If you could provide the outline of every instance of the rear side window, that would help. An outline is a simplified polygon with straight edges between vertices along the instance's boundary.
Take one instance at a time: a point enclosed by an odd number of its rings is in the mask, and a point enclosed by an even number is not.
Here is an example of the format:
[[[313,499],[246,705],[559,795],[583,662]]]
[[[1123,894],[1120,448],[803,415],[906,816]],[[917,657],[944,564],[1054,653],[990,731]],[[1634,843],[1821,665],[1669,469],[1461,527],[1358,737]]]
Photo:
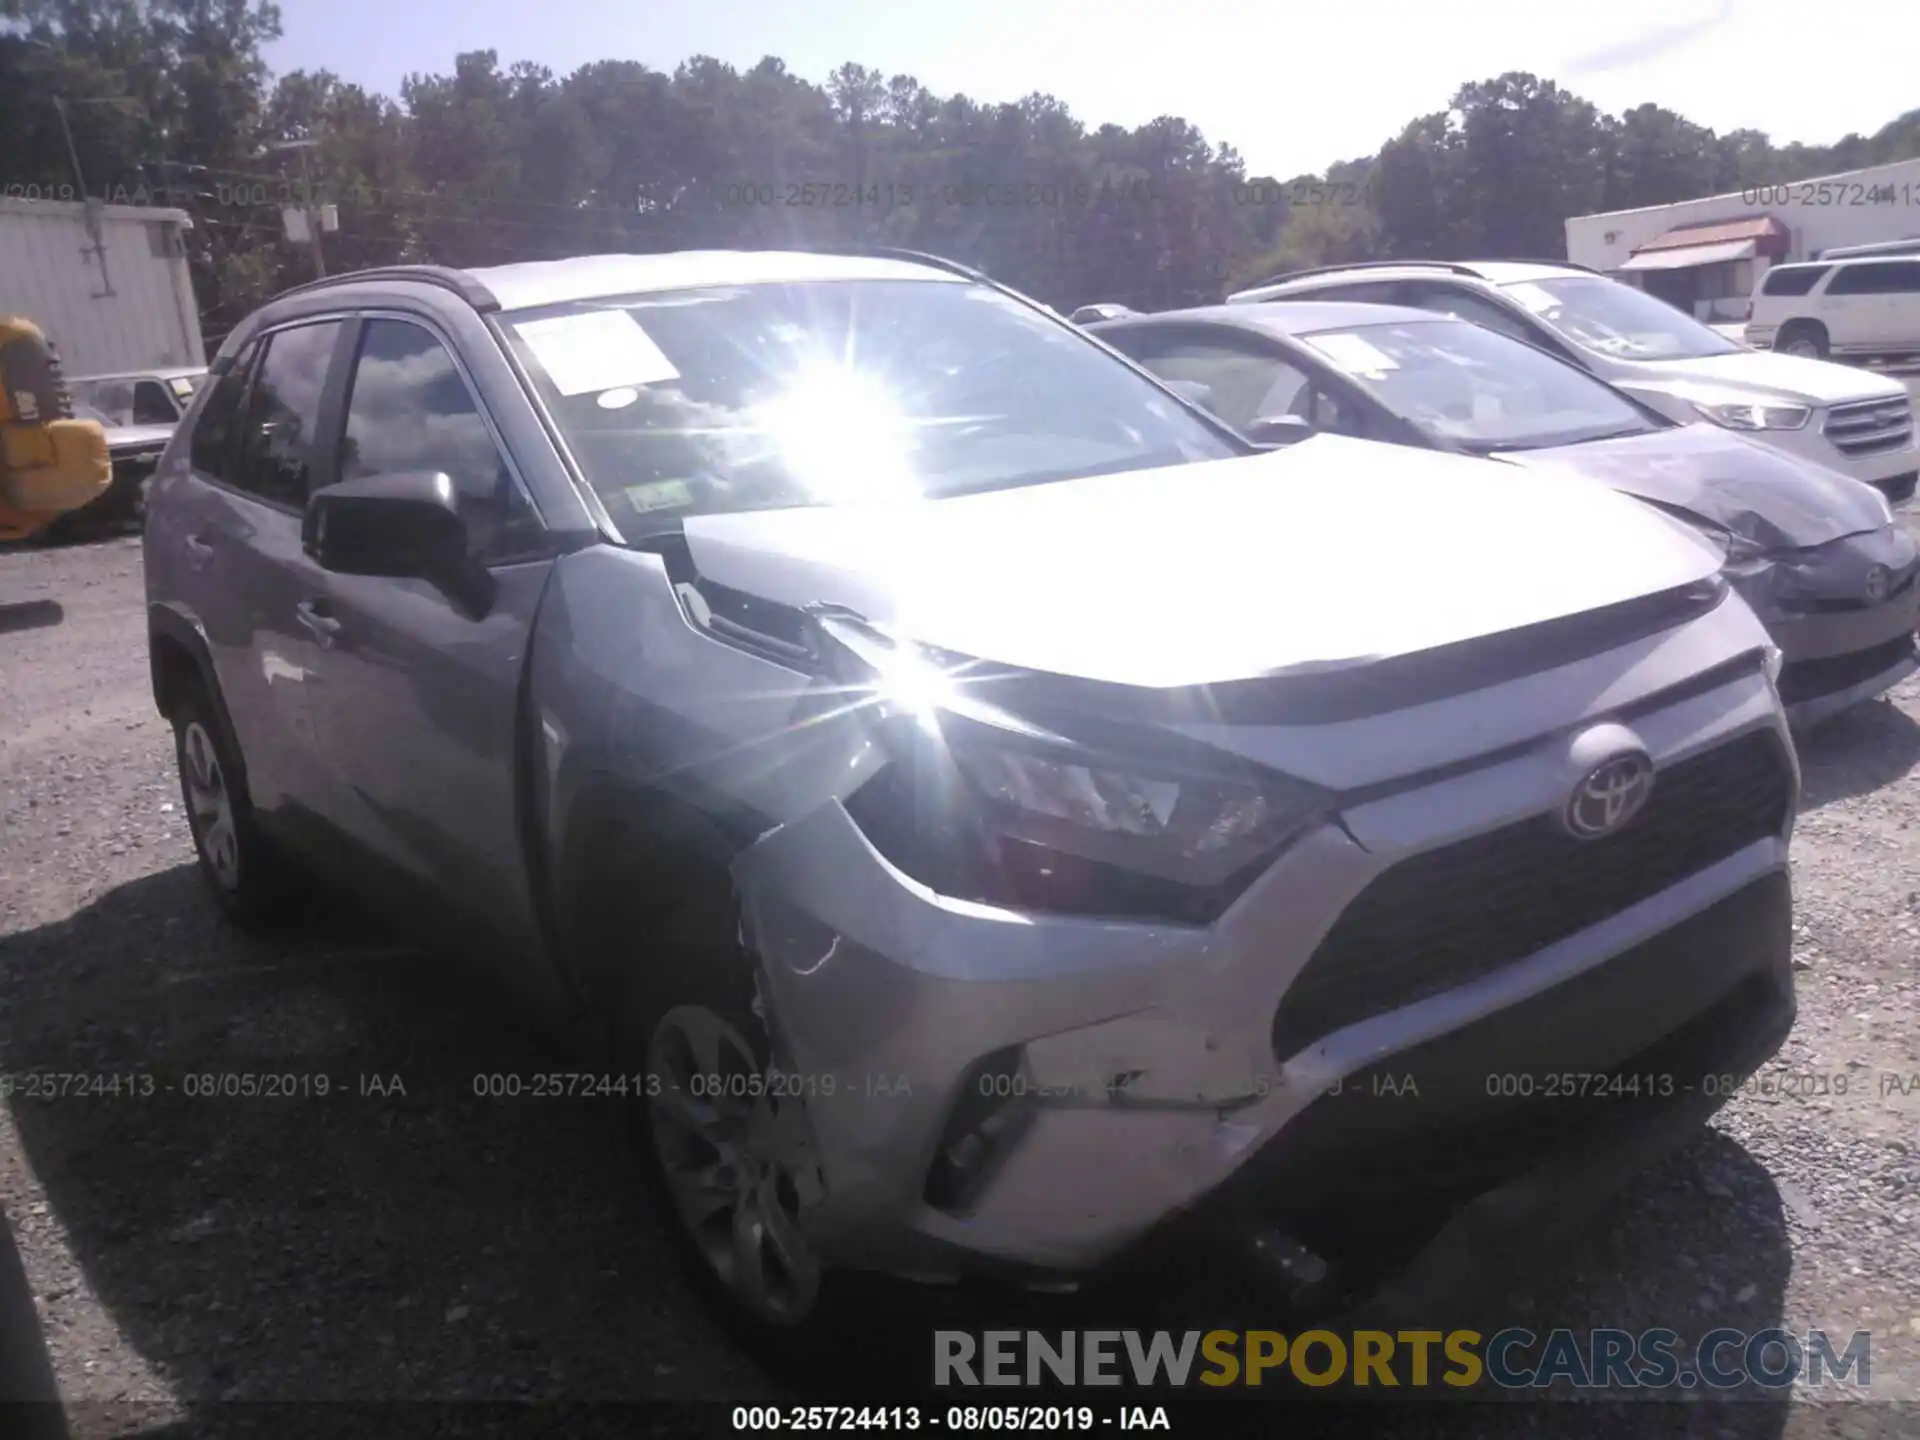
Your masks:
[[[1840,266],[1825,293],[1829,295],[1852,295],[1920,293],[1920,262],[1903,262],[1866,263]]]
[[[1830,267],[1803,267],[1787,266],[1770,269],[1763,281],[1760,294],[1771,296],[1803,296],[1809,294],[1821,277],[1828,273]]]
[[[235,486],[268,501],[296,508],[305,504],[317,456],[320,403],[341,326],[336,320],[283,329],[269,336],[247,402],[246,419],[229,479]]]
[[[190,456],[193,468],[222,480],[228,479],[228,471],[240,406],[260,348],[257,343],[244,349],[214,384],[196,420],[191,441]]]

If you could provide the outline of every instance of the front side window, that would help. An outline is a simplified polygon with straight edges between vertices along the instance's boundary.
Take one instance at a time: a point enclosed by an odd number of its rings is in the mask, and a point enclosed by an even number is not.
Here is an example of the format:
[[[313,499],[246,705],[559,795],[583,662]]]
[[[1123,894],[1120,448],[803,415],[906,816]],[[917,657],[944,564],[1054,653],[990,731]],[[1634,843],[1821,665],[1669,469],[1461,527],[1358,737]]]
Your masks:
[[[269,335],[247,402],[246,417],[231,478],[235,486],[268,501],[297,508],[304,506],[315,466],[320,402],[340,329],[338,320],[286,328]]]
[[[1633,361],[1663,361],[1737,353],[1742,348],[1665,302],[1627,285],[1597,275],[1512,282],[1501,287],[1507,295],[1564,338],[1584,349],[1610,358]]]
[[[1651,431],[1659,427],[1629,401],[1583,372],[1521,342],[1464,321],[1437,320],[1355,326],[1303,336],[1303,341],[1390,411],[1432,435],[1476,451],[1522,450]]]
[[[547,307],[507,315],[502,326],[585,476],[629,543],[678,527],[687,517],[720,512],[942,496],[1218,458],[1240,453],[1234,442],[1080,333],[986,285],[947,279],[854,279],[730,285]]]
[[[418,472],[444,472],[452,481],[473,553],[484,556],[494,552],[508,524],[523,528],[532,518],[472,394],[451,355],[437,337],[418,324],[377,317],[366,322],[348,396],[339,470],[339,479]]]
[[[1307,376],[1280,356],[1254,346],[1223,341],[1160,338],[1145,330],[1102,335],[1164,380],[1200,387],[1206,406],[1232,426],[1243,429],[1256,419],[1294,414],[1307,418]]]

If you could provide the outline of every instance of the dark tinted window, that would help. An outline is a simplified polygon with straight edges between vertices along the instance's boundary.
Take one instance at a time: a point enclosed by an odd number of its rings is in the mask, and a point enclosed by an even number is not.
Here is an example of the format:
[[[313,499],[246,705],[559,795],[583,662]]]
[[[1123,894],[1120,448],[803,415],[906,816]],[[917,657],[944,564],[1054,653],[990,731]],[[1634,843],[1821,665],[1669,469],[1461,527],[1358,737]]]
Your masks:
[[[238,408],[246,393],[248,380],[260,349],[257,344],[246,348],[219,378],[197,417],[191,442],[191,463],[195,469],[226,480],[236,427]]]
[[[349,395],[339,479],[413,472],[443,472],[453,480],[475,553],[493,553],[510,537],[501,535],[503,524],[523,540],[533,519],[454,360],[438,339],[424,328],[402,321],[374,318],[365,327]]]
[[[1809,294],[1816,283],[1832,267],[1820,266],[1787,266],[1770,269],[1762,283],[1761,294],[1771,296],[1801,296]]]
[[[1824,293],[1831,295],[1913,293],[1920,292],[1920,262],[1864,262],[1840,266]]]
[[[245,423],[232,476],[234,485],[268,500],[295,507],[305,504],[317,454],[320,401],[341,323],[330,321],[281,330],[270,336],[249,397]]]

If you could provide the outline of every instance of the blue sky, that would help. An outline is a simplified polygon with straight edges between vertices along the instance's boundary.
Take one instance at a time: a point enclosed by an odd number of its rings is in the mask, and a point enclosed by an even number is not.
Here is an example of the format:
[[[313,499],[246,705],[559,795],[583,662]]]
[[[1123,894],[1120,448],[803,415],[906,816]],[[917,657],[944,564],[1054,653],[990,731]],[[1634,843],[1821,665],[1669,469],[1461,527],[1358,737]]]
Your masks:
[[[1240,150],[1252,171],[1291,175],[1372,152],[1411,118],[1442,107],[1458,84],[1516,68],[1551,77],[1613,112],[1653,100],[1721,131],[1750,125],[1783,140],[1829,143],[1851,130],[1870,132],[1920,101],[1920,0],[1855,0],[1824,6],[1793,0],[1615,0],[1598,6],[1523,0],[1137,0],[1121,5],[1080,0],[972,0],[965,6],[915,6],[871,0],[732,0],[644,5],[599,0],[281,0],[285,37],[268,51],[275,71],[324,68],[391,95],[409,71],[450,72],[456,52],[492,47],[504,65],[528,58],[562,73],[595,58],[633,59],[663,70],[702,52],[744,67],[771,53],[816,82],[847,60],[992,102],[1042,89],[1062,100],[1085,122],[1133,125],[1173,112]]]

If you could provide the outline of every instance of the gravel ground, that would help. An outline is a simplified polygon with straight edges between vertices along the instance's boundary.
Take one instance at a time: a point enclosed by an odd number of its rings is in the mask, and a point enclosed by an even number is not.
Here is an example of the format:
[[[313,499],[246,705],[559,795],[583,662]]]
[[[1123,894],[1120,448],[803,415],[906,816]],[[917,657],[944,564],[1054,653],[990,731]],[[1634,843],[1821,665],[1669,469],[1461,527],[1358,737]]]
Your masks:
[[[720,1398],[748,1404],[801,1394],[746,1358],[710,1321],[674,1270],[603,1115],[577,1105],[475,1099],[474,1074],[553,1068],[554,1054],[450,968],[325,908],[284,939],[246,940],[224,926],[199,891],[167,733],[147,693],[139,547],[127,538],[72,549],[0,551],[0,603],[50,600],[65,608],[62,624],[0,632],[0,1068],[154,1076],[160,1094],[13,1100],[0,1108],[0,1194],[76,1435],[125,1435],[220,1399]],[[1846,1076],[1847,1094],[1742,1097],[1689,1148],[1636,1182],[1577,1246],[1504,1292],[1492,1325],[1669,1326],[1693,1338],[1711,1327],[1871,1330],[1875,1398],[1920,1400],[1920,1095],[1892,1094],[1889,1078],[1920,1074],[1915,978],[1920,942],[1920,682],[1835,724],[1805,746],[1806,806],[1795,843],[1801,1021],[1770,1077]],[[1887,1404],[1754,1403],[1640,1406],[1625,1431],[1748,1436],[1917,1433],[1920,1409]],[[910,1297],[882,1286],[864,1375],[925,1373],[920,1342],[934,1313],[975,1326],[1013,1301]],[[1106,1306],[1097,1323],[1258,1326],[1263,1316],[1222,1308],[1223,1278],[1199,1275]],[[183,1094],[188,1076],[217,1071],[330,1076],[328,1098],[200,1099]],[[1442,1413],[1369,1410],[1369,1432],[1482,1435],[1496,1406],[1454,1407]],[[1529,1433],[1570,1433],[1571,1407],[1527,1407]]]

